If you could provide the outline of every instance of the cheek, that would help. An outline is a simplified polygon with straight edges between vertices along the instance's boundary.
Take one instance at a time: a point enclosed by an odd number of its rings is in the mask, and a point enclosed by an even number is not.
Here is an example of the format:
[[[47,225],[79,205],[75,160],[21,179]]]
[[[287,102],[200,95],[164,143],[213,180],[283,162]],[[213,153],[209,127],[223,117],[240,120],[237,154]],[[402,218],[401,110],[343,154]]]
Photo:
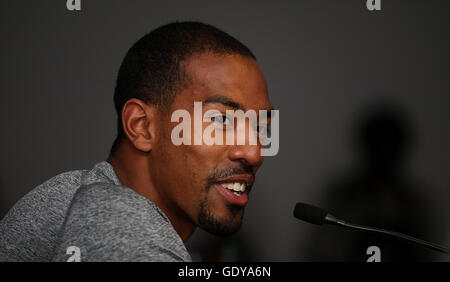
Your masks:
[[[210,155],[199,148],[201,146],[185,146],[187,145],[176,146],[172,144],[170,138],[161,145],[158,154],[159,159],[156,163],[159,167],[158,172],[155,176],[161,179],[163,183],[160,183],[178,202],[183,202],[185,206],[190,202],[197,203],[196,199],[199,199],[204,196],[205,186],[205,180],[211,173]]]
[[[163,133],[156,156],[157,155],[159,160],[154,160],[158,168],[157,176],[160,180],[158,184],[165,190],[168,196],[192,218],[197,218],[200,206],[200,201],[206,198],[215,211],[219,212],[222,208],[221,198],[217,191],[211,191],[206,188],[207,180],[216,170],[225,168],[227,165],[227,146],[211,145],[213,146],[201,145],[184,145],[176,146],[171,142],[170,133]]]

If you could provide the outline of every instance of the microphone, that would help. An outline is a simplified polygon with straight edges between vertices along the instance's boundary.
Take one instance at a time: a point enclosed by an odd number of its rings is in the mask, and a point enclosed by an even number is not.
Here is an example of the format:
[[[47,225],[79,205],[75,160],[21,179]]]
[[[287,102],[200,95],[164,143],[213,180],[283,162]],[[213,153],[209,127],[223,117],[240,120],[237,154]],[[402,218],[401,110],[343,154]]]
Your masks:
[[[444,246],[436,244],[422,240],[393,231],[365,226],[349,223],[343,220],[337,218],[325,210],[308,204],[302,203],[297,203],[294,210],[293,215],[298,219],[314,224],[319,225],[323,225],[324,223],[341,226],[350,229],[363,231],[375,233],[385,235],[398,239],[411,243],[423,246],[446,254],[450,254],[450,249]]]

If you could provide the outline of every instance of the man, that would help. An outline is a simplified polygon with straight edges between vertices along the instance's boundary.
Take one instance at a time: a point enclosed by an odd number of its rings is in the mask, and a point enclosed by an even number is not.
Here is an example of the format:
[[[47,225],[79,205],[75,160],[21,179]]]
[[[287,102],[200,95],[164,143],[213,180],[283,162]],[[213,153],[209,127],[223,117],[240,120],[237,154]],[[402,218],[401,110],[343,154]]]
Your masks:
[[[226,110],[271,110],[266,83],[251,51],[234,38],[212,26],[196,22],[182,22],[165,25],[151,32],[134,44],[125,57],[119,70],[114,97],[115,106],[118,114],[118,134],[107,161],[99,163],[91,170],[72,171],[57,176],[37,187],[18,202],[0,223],[0,260],[7,261],[191,261],[184,245],[197,226],[213,234],[224,235],[235,233],[241,225],[244,211],[256,172],[263,160],[260,143],[239,145],[175,145],[171,138],[172,131],[177,124],[172,121],[172,112],[182,109],[194,115],[194,102],[202,102],[203,112],[214,110],[222,114],[209,117],[202,125],[223,124],[227,121]]]

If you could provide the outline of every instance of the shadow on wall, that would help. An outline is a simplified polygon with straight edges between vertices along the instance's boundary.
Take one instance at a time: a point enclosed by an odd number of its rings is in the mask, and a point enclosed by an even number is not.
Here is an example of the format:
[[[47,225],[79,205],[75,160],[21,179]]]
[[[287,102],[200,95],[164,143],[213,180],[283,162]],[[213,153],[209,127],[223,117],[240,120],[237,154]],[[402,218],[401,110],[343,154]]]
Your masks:
[[[6,187],[4,185],[2,180],[2,176],[0,174],[0,220],[5,216],[8,210],[8,203],[6,202],[6,198],[5,191]]]
[[[435,240],[439,238],[432,215],[437,213],[436,207],[431,201],[426,199],[431,195],[421,194],[430,188],[420,184],[408,171],[408,161],[411,156],[414,140],[413,127],[406,112],[400,107],[392,103],[380,103],[371,107],[356,121],[352,136],[356,159],[350,169],[326,180],[324,190],[326,194],[321,202],[322,206],[338,217],[351,222],[392,230],[427,240]],[[436,252],[387,237],[367,233],[347,230],[334,226],[325,226],[314,229],[308,244],[308,260],[319,261],[365,261],[370,257],[366,253],[368,246],[376,246],[381,249],[381,261],[423,261],[434,260],[437,256]]]

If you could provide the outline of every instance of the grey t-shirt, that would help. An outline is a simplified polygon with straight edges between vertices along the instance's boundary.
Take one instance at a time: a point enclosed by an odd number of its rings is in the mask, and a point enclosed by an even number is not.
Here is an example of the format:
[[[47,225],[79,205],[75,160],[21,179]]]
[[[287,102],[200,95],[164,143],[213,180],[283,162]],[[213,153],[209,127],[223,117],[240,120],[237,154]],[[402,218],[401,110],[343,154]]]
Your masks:
[[[154,203],[121,184],[111,165],[104,161],[95,165],[92,170],[82,170],[67,172],[56,176],[35,188],[20,200],[15,205],[0,222],[0,261],[62,261],[73,260],[73,255],[78,254],[81,261],[192,261],[182,241],[165,215]]]

